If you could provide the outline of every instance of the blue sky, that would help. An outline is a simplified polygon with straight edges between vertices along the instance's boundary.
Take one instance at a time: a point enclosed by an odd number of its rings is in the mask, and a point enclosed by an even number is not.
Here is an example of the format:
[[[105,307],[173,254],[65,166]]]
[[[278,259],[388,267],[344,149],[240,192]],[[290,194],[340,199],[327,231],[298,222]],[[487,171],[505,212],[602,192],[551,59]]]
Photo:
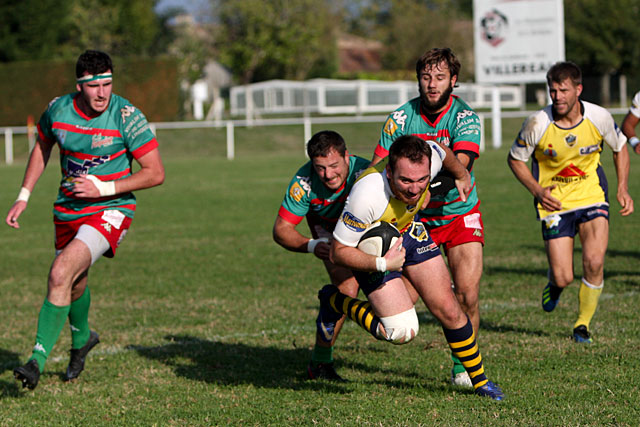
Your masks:
[[[198,15],[205,11],[209,9],[210,2],[207,0],[160,0],[156,6],[156,11],[161,12],[170,8],[175,7],[180,7],[190,13],[194,15]]]

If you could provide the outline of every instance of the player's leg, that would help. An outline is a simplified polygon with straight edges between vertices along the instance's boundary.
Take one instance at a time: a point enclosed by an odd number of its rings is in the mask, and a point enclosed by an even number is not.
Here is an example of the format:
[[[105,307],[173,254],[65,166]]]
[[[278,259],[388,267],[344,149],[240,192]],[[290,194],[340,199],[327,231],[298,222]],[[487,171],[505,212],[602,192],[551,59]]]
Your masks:
[[[470,377],[474,388],[479,395],[488,396],[500,401],[504,396],[499,387],[489,381],[485,374],[481,354],[478,347],[471,322],[461,308],[451,288],[449,272],[441,255],[420,263],[404,267],[404,273],[414,285],[427,307],[431,312],[441,323],[447,341],[454,355],[461,360]]]
[[[61,251],[55,259],[50,270],[48,281],[48,292],[39,314],[35,345],[30,358],[26,365],[14,369],[14,376],[22,382],[23,386],[32,389],[38,384],[39,374],[43,372],[48,357],[57,340],[69,313],[71,302],[71,291],[73,283],[85,273],[91,264],[91,254],[86,244],[79,240],[74,239]]]
[[[450,269],[454,284],[454,293],[463,311],[466,313],[470,320],[477,337],[479,333],[480,316],[479,313],[479,287],[483,266],[483,247],[481,242],[468,242],[446,249],[447,261]],[[451,375],[451,380],[453,384],[462,386],[471,387],[472,384],[461,361],[452,354],[453,365]]]
[[[307,372],[308,378],[313,379],[323,378],[340,381],[344,380],[335,372],[333,365],[333,351],[337,337],[345,320],[345,316],[343,316],[337,321],[333,327],[333,334],[326,333],[332,326],[332,322],[335,318],[331,312],[327,323],[323,318],[323,310],[320,310],[316,320],[317,331],[315,344],[312,352],[310,364],[307,367]],[[347,269],[337,266],[325,260],[325,266],[333,284],[335,284],[338,290],[345,295],[351,297],[356,297],[358,293],[359,287],[351,271]]]
[[[574,238],[566,236],[545,241],[545,248],[549,265],[548,276],[548,282],[543,290],[542,297],[542,307],[546,312],[550,312],[554,310],[557,304],[562,291],[573,281],[573,258]]]
[[[580,286],[579,295],[579,311],[578,318],[574,326],[574,339],[578,342],[592,343],[589,331],[590,322],[597,308],[598,302],[604,286],[604,259],[608,243],[609,227],[607,217],[598,217],[592,220],[579,224],[578,228],[582,246],[583,275]]]
[[[67,381],[77,378],[84,368],[85,357],[92,348],[99,343],[99,335],[94,331],[90,330],[88,321],[91,298],[90,290],[87,285],[88,277],[88,270],[74,282],[71,293],[71,303],[68,317],[72,336],[72,342],[70,362],[67,368],[64,378]],[[104,254],[111,249],[110,243],[100,231],[91,225],[85,224],[80,227],[75,238],[86,244],[91,254],[91,266]]]

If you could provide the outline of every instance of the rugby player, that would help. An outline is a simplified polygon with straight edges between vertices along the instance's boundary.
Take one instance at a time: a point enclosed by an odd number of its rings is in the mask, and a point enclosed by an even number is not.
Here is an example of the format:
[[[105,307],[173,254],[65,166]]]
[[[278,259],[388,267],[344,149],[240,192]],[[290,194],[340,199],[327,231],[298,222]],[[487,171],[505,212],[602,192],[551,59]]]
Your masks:
[[[633,97],[631,106],[622,123],[622,131],[628,139],[629,143],[634,150],[636,154],[640,154],[640,139],[636,136],[635,128],[640,121],[640,92],[637,92]]]
[[[573,256],[575,235],[578,234],[582,244],[582,258],[583,276],[580,284],[578,317],[573,327],[573,339],[579,343],[592,343],[590,323],[595,313],[604,284],[604,259],[608,244],[609,218],[608,185],[600,160],[604,142],[611,148],[618,180],[617,199],[622,207],[620,214],[625,217],[634,211],[633,201],[628,191],[629,157],[625,139],[609,112],[600,106],[579,99],[583,88],[581,69],[573,62],[558,62],[548,70],[547,79],[552,104],[530,116],[524,123],[509,152],[508,163],[515,176],[533,196],[549,263],[548,282],[542,291],[542,308],[547,312],[553,311],[557,305],[562,291],[573,282],[574,274]],[[530,171],[526,163],[531,157],[532,163]]]
[[[295,252],[312,253],[323,262],[331,281],[335,285],[345,294],[353,297],[357,296],[359,288],[350,270],[333,264],[329,259],[330,244],[331,236],[348,194],[357,177],[369,164],[368,160],[348,154],[344,139],[336,132],[326,130],[319,132],[312,136],[307,145],[307,154],[311,160],[301,167],[295,174],[288,187],[273,228],[273,239],[285,249]],[[333,347],[345,318],[340,319],[335,326],[335,331],[327,331],[320,315],[318,313],[316,339],[310,362],[307,367],[307,375],[309,379],[324,379],[344,381],[336,372],[333,363]],[[297,226],[305,216],[312,238],[305,237],[297,230]]]
[[[475,111],[460,98],[452,93],[456,85],[461,64],[453,52],[447,48],[434,48],[424,53],[415,64],[420,95],[399,107],[389,115],[383,127],[373,157],[372,164],[376,164],[388,155],[388,151],[394,140],[402,135],[416,135],[425,140],[435,141],[451,148],[457,158],[470,172],[472,187],[468,199],[462,199],[450,172],[444,170],[430,184],[431,199],[427,207],[419,212],[419,218],[436,244],[444,249],[453,280],[455,294],[462,308],[471,320],[475,333],[479,333],[480,316],[479,311],[479,288],[483,265],[484,230],[473,168],[474,160],[479,156],[480,142],[480,121]],[[461,361],[452,355],[453,365],[451,372],[451,382],[455,385],[471,387],[472,383]]]
[[[31,193],[45,168],[54,145],[59,146],[62,177],[57,198],[54,204],[55,244],[56,253],[48,278],[48,291],[39,314],[35,344],[31,356],[26,364],[14,369],[14,375],[27,389],[34,389],[63,327],[68,317],[71,329],[72,345],[69,364],[64,377],[66,381],[74,379],[83,371],[87,354],[99,341],[98,333],[89,329],[88,317],[91,298],[87,280],[90,267],[102,256],[113,257],[131,224],[136,208],[136,200],[133,191],[160,185],[164,180],[164,169],[158,149],[158,144],[142,112],[125,99],[112,93],[112,61],[105,52],[86,50],[76,62],[77,92],[61,96],[51,101],[38,123],[38,139],[29,159],[19,195],[6,217],[6,223],[15,229],[19,228],[18,219],[26,208]],[[132,159],[139,163],[140,169],[132,174]]]
[[[415,135],[405,135],[397,139],[390,148],[388,160],[366,170],[354,185],[333,234],[334,239],[331,248],[331,260],[354,271],[354,276],[369,301],[360,301],[343,294],[334,286],[328,284],[320,292],[321,309],[325,321],[344,313],[379,339],[396,344],[407,344],[417,335],[419,326],[414,297],[407,289],[403,280],[408,280],[434,316],[441,324],[448,343],[469,374],[476,394],[500,401],[505,397],[500,388],[486,378],[482,361],[471,322],[460,306],[451,287],[450,276],[439,249],[430,237],[422,222],[414,220],[417,213],[428,201],[428,188],[431,178],[439,172],[442,166],[451,171],[462,198],[466,198],[471,185],[468,172],[455,158],[451,151],[432,142],[427,143]],[[368,226],[379,221],[389,222],[401,231],[401,237],[384,256],[378,257],[364,253],[356,247]]]

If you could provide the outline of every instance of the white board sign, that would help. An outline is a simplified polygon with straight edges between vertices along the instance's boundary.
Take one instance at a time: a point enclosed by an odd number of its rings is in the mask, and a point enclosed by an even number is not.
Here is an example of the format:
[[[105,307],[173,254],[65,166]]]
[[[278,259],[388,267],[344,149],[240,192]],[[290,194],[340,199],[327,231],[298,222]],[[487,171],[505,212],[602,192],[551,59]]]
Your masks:
[[[563,0],[474,0],[474,21],[475,69],[476,83],[529,83],[546,81],[546,72],[556,61],[565,61]]]

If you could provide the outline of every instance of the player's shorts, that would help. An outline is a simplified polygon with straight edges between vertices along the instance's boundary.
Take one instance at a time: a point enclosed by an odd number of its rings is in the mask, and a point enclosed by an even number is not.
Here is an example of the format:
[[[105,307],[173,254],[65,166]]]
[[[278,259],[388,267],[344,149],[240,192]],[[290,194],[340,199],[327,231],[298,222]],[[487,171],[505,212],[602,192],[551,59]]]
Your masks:
[[[484,247],[484,228],[481,213],[479,210],[479,203],[475,207],[465,214],[458,216],[450,223],[437,227],[427,227],[430,235],[433,240],[438,246],[442,245],[447,250],[450,248],[466,243],[473,242],[480,242]]]
[[[435,244],[424,226],[421,222],[414,221],[408,229],[402,234],[403,238],[402,244],[406,251],[404,267],[421,263],[433,258],[441,255],[438,245]],[[371,272],[353,271],[354,275],[360,287],[366,296],[378,288],[383,284],[395,278],[400,278],[401,272],[397,271],[377,272]]]
[[[61,250],[69,244],[76,235],[80,226],[87,225],[97,230],[105,237],[109,244],[110,249],[104,253],[104,256],[111,258],[115,255],[116,250],[124,237],[132,222],[132,218],[127,217],[119,211],[111,209],[71,221],[60,221],[54,218],[55,230],[55,246],[56,250]]]
[[[541,221],[542,236],[545,241],[557,238],[566,237],[575,237],[578,231],[578,226],[583,223],[593,220],[599,217],[603,217],[609,220],[609,209],[608,205],[599,205],[560,214],[553,214],[546,217]]]

